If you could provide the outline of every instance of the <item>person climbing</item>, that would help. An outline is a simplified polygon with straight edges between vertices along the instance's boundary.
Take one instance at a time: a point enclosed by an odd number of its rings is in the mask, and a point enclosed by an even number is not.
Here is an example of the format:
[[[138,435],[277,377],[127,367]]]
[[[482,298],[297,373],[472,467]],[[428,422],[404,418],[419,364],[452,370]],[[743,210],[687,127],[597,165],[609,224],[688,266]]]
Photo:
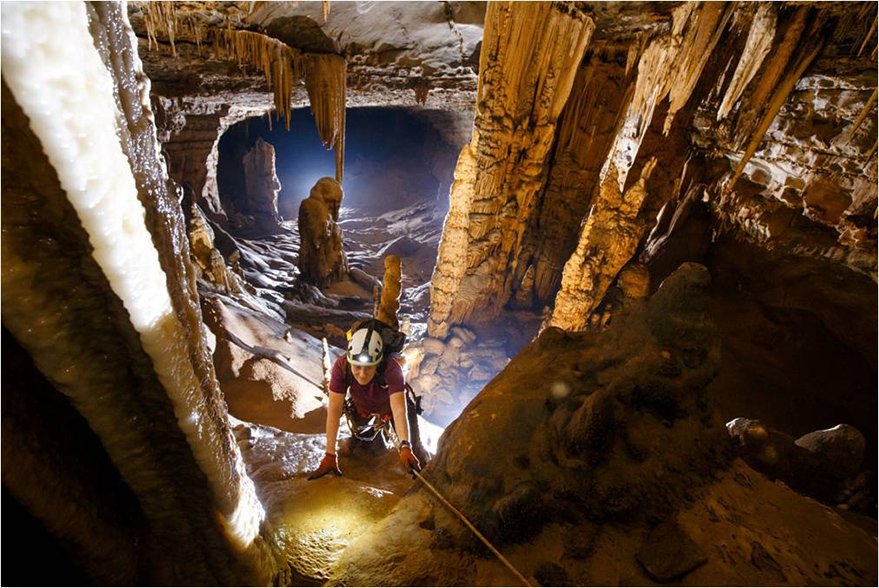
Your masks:
[[[357,327],[349,339],[346,353],[337,359],[332,368],[329,389],[329,398],[326,425],[326,452],[318,469],[309,476],[310,481],[331,473],[341,477],[336,450],[337,435],[342,414],[346,412],[350,422],[376,422],[380,425],[392,424],[397,437],[400,460],[406,471],[420,471],[420,462],[412,451],[406,393],[407,388],[401,367],[394,359],[387,356],[382,336],[376,327],[379,321],[369,321]],[[350,402],[346,402],[346,394],[350,390]]]

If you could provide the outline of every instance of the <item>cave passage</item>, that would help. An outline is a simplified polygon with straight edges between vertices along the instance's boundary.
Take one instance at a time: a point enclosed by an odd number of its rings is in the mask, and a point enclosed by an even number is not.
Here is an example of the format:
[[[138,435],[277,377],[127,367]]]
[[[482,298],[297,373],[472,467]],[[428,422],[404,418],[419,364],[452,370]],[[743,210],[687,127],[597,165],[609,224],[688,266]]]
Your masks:
[[[321,287],[320,305],[343,307],[353,313],[337,315],[331,321],[337,329],[346,330],[358,312],[371,312],[373,294],[368,280],[381,280],[387,255],[398,255],[402,262],[402,291],[399,314],[402,328],[416,344],[426,337],[430,281],[436,264],[438,243],[449,205],[449,192],[458,151],[469,138],[472,117],[467,113],[390,108],[351,108],[347,116],[346,161],[339,221],[348,269],[353,272]],[[301,204],[319,178],[333,175],[334,154],[322,146],[309,109],[295,109],[290,132],[266,116],[244,120],[232,126],[220,139],[217,174],[220,198],[230,219],[230,231],[249,225],[245,218],[254,206],[246,197],[247,185],[244,159],[260,140],[274,147],[278,214],[283,220],[278,230],[264,232],[238,231],[239,248],[257,247],[260,251],[244,257],[242,266],[253,283],[267,282],[270,267],[300,284],[291,287],[289,279],[267,284],[276,291],[267,297],[287,296],[307,281],[291,261],[299,260],[302,244],[297,221]],[[478,325],[461,324],[456,327],[457,340],[449,346],[437,339],[427,346],[441,358],[427,362],[427,369],[411,373],[416,393],[426,392],[427,416],[437,424],[425,422],[425,429],[437,432],[430,437],[433,444],[441,431],[537,332],[539,318],[535,313],[519,311]],[[288,312],[286,318],[291,326],[303,328],[300,314]],[[406,358],[417,365],[424,352],[418,351]],[[330,337],[331,344],[344,347],[344,340]]]
[[[434,129],[423,114],[399,108],[349,108],[347,112],[345,174],[342,185],[344,193],[343,207],[382,213],[403,208],[414,203],[435,201],[439,208],[448,209],[448,191],[454,159],[462,145],[450,143]],[[283,125],[266,117],[249,118],[234,125],[221,136],[219,147],[218,183],[221,198],[225,204],[235,202],[236,195],[244,191],[244,172],[241,159],[260,137],[275,147],[276,169],[281,186],[278,196],[278,207],[284,219],[295,220],[299,206],[317,180],[326,176],[333,177],[335,162],[333,152],[322,146],[310,108],[294,109],[290,132]],[[453,113],[437,113],[450,119],[460,119],[465,126],[467,117],[455,117]]]

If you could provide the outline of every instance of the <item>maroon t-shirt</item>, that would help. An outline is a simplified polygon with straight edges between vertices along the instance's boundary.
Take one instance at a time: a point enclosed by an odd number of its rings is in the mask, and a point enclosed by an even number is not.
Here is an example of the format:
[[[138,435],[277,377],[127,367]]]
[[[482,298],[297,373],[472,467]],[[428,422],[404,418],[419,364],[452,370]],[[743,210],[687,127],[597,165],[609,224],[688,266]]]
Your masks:
[[[359,412],[368,414],[377,413],[384,415],[392,414],[389,399],[391,394],[404,391],[405,383],[401,367],[393,358],[387,358],[383,378],[385,386],[380,386],[378,382],[379,378],[377,374],[367,386],[361,386],[351,374],[350,388],[346,381],[346,370],[347,358],[343,354],[335,362],[331,370],[330,391],[344,394],[349,388],[352,399]]]

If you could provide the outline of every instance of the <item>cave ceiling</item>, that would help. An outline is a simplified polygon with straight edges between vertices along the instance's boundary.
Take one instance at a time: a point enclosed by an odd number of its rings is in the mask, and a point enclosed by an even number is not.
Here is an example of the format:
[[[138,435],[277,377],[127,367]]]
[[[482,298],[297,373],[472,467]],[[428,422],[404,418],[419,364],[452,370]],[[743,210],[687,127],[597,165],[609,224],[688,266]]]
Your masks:
[[[343,55],[347,61],[347,103],[348,107],[391,106],[410,107],[416,105],[416,88],[427,88],[425,109],[472,110],[477,80],[476,69],[485,8],[482,2],[332,2],[325,21],[321,2],[258,2],[254,3],[188,2],[174,3],[179,23],[175,41],[176,57],[166,35],[158,34],[159,48],[150,51],[142,2],[130,2],[129,7],[130,21],[139,38],[139,47],[145,70],[152,81],[154,94],[167,97],[182,97],[205,104],[250,106],[255,114],[262,114],[270,104],[269,91],[262,75],[215,57],[208,45],[197,46],[192,32],[197,26],[206,39],[212,28],[230,27],[236,30],[257,31],[307,53]],[[294,95],[294,105],[307,105],[306,93],[301,90]]]

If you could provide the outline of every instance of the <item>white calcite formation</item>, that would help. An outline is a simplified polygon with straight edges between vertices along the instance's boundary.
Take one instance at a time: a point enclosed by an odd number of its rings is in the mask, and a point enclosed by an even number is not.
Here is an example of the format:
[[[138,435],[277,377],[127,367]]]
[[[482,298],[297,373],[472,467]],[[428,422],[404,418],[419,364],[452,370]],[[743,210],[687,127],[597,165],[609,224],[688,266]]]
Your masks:
[[[93,569],[96,581],[168,583],[245,583],[270,581],[273,564],[259,530],[265,516],[228,425],[224,405],[210,366],[194,291],[188,290],[188,246],[180,231],[182,215],[166,191],[148,104],[149,85],[141,74],[126,16],[117,5],[27,3],[2,5],[3,79],[11,94],[3,109],[14,114],[19,107],[28,118],[33,135],[46,154],[45,168],[29,170],[56,179],[34,189],[23,183],[16,192],[4,190],[4,211],[16,209],[15,199],[58,201],[72,213],[67,222],[82,223],[77,238],[89,240],[71,248],[82,251],[86,277],[73,273],[67,290],[39,289],[36,277],[48,271],[52,256],[37,253],[27,223],[19,223],[4,241],[3,288],[7,298],[3,306],[3,322],[91,427],[130,492],[137,497],[149,533],[129,544],[143,553],[145,569]],[[52,528],[68,501],[88,501],[88,496],[65,495],[65,485],[55,481],[53,502],[37,497],[43,491],[4,473],[4,483],[15,489],[16,496]],[[74,307],[87,313],[82,297],[109,299],[116,312],[99,309],[90,322],[110,339],[81,337]],[[66,540],[87,551],[101,540],[93,536],[87,517],[62,532]],[[58,218],[37,214],[30,221],[50,232]],[[134,174],[149,168],[152,180],[136,184]],[[143,420],[142,404],[152,404],[155,421]],[[117,57],[106,65],[95,45]],[[44,252],[56,246],[50,237],[43,243]],[[173,454],[182,456],[173,467],[168,460]],[[58,116],[59,110],[77,116]],[[58,234],[71,232],[61,225]]]

